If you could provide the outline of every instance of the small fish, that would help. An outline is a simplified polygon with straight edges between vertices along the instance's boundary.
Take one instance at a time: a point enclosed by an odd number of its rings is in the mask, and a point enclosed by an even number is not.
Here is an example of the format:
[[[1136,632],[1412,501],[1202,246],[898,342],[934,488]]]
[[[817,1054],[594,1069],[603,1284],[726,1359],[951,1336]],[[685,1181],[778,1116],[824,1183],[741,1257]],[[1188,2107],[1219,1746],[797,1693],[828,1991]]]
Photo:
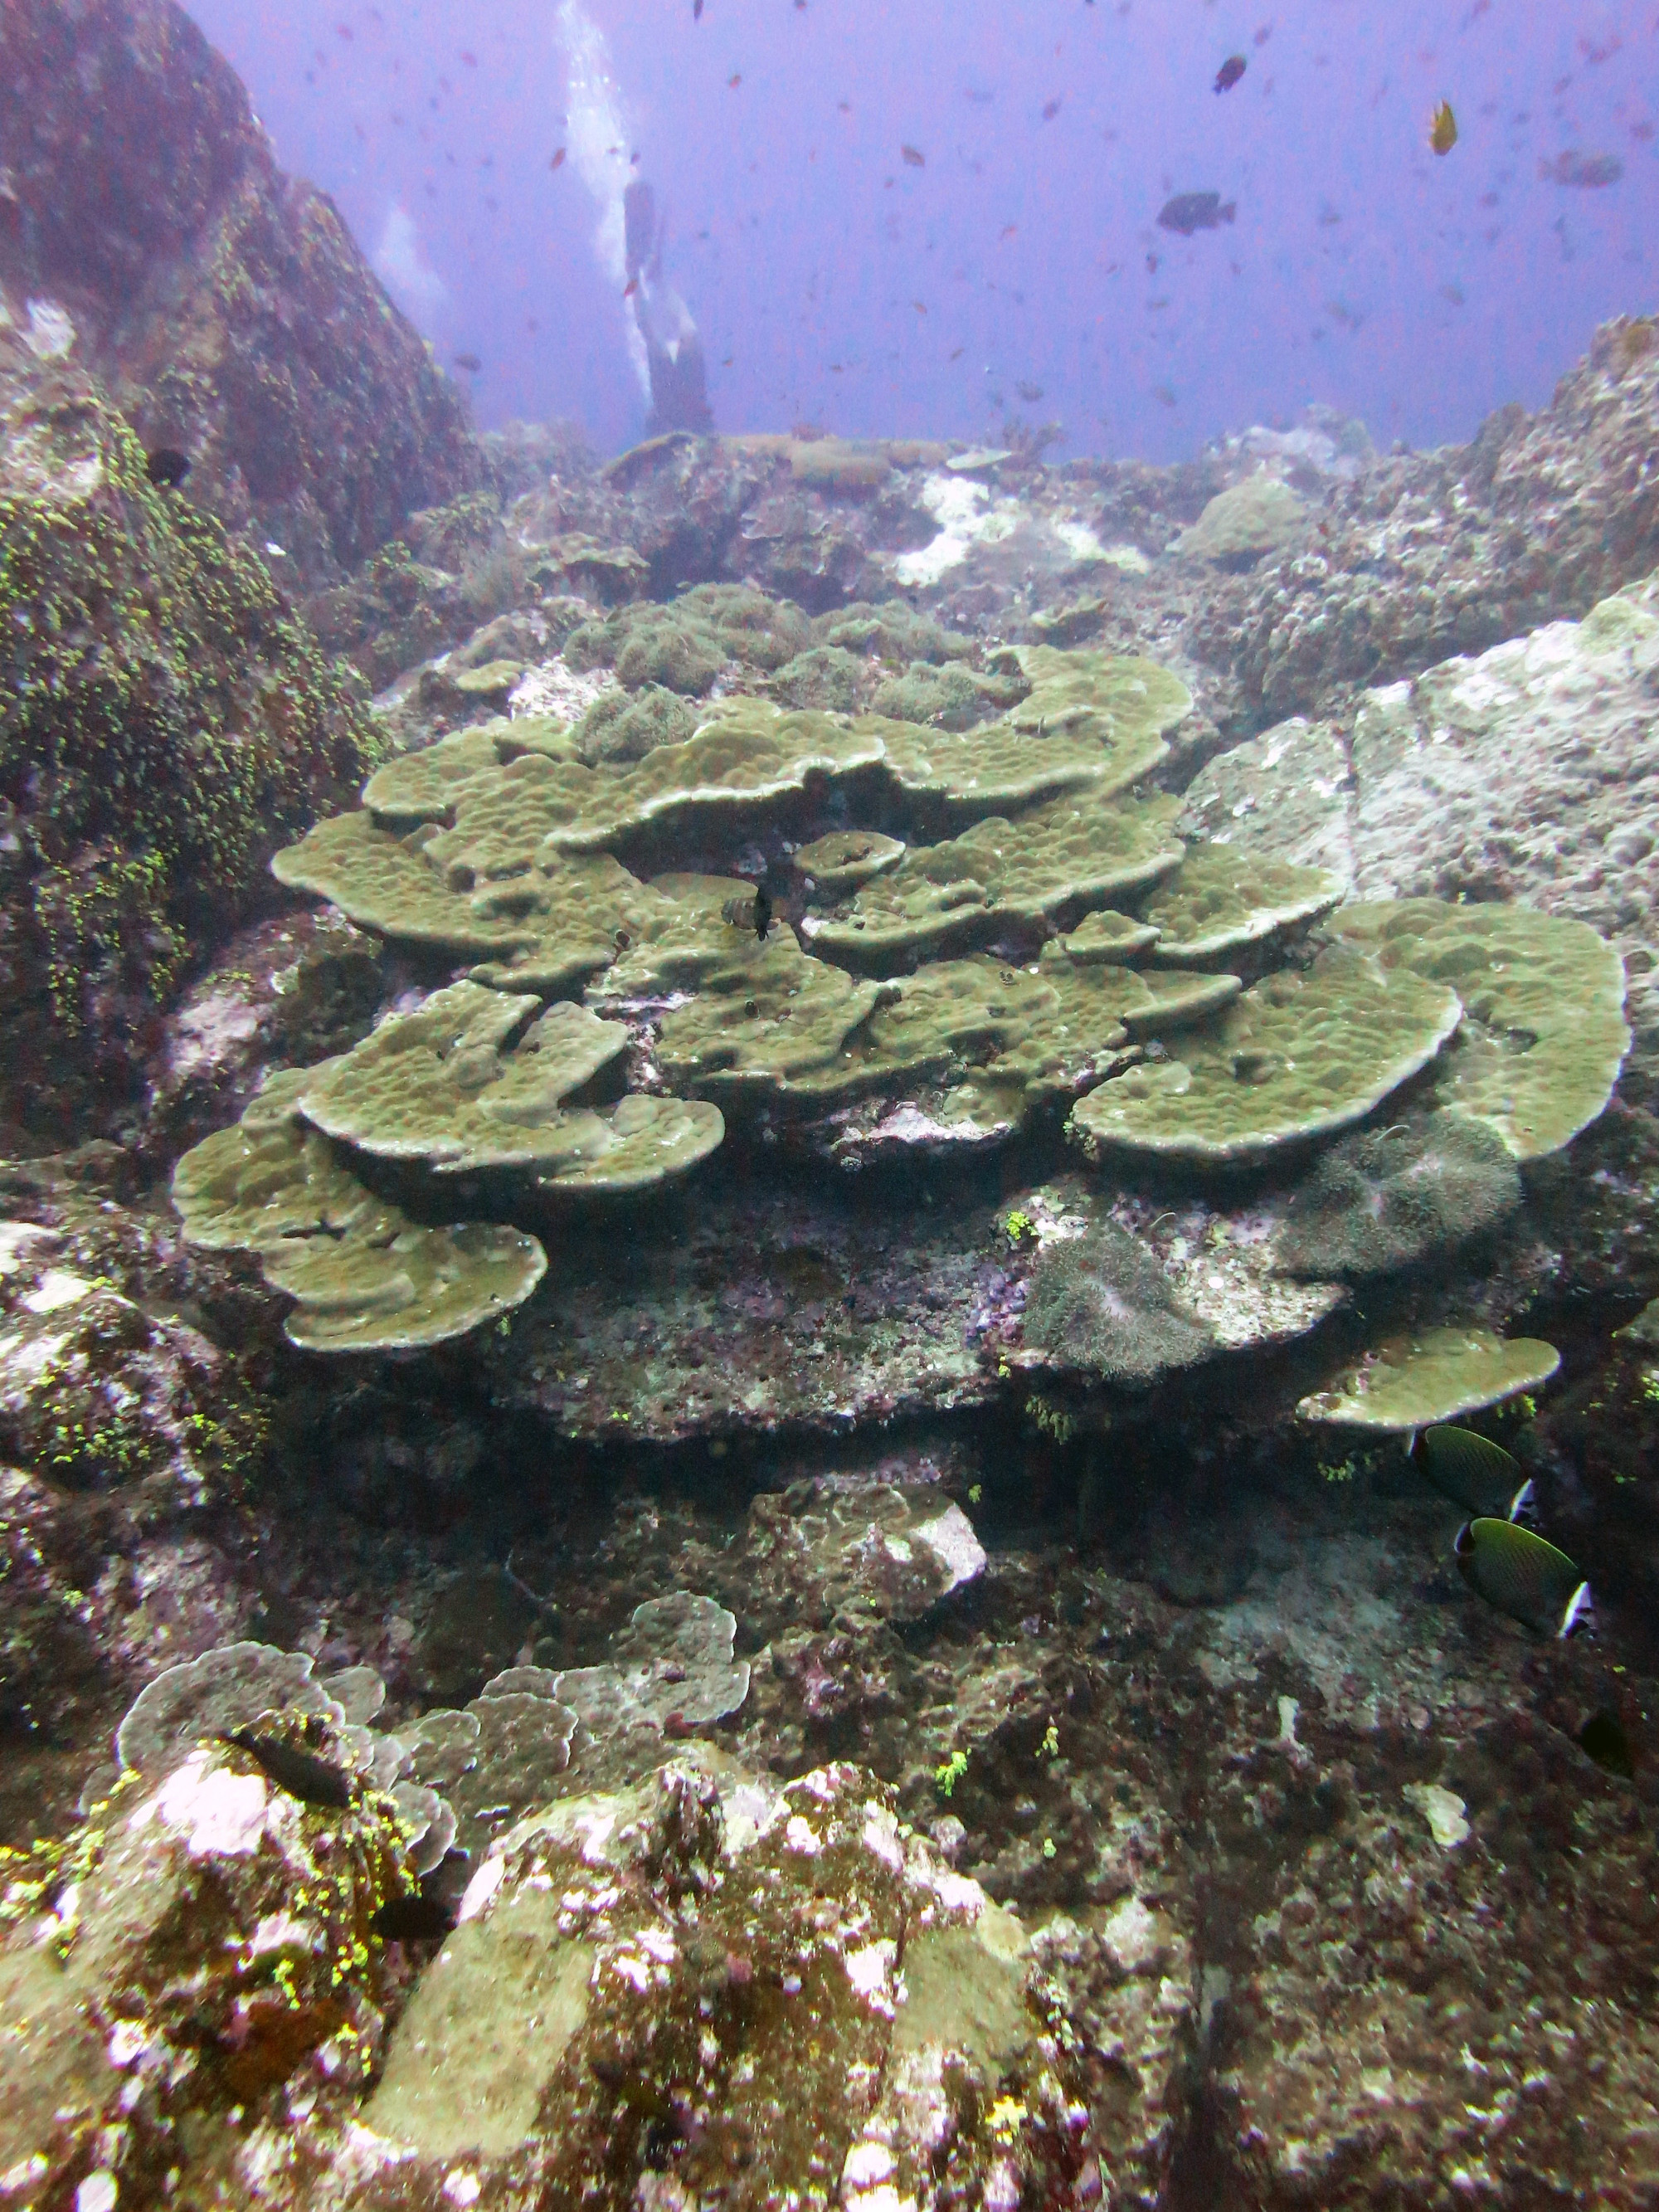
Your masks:
[[[455,1905],[442,1898],[428,1896],[418,1891],[386,1900],[373,1916],[370,1923],[371,1930],[384,1942],[432,1941],[445,1938],[459,1924]]]
[[[1015,389],[1019,398],[1027,404],[1035,404],[1042,399],[1045,394],[1042,386],[1020,380],[1016,384]]]
[[[163,447],[149,453],[146,457],[145,468],[148,480],[156,486],[177,487],[191,471],[191,463],[189,456],[179,449]]]
[[[1595,1632],[1595,1611],[1590,1586],[1568,1556],[1534,1532],[1505,1519],[1481,1516],[1462,1525],[1454,1547],[1459,1568],[1470,1587],[1490,1603],[1537,1632],[1563,1639]]]
[[[244,1751],[280,1790],[308,1804],[338,1808],[348,1808],[351,1800],[351,1778],[347,1771],[332,1761],[275,1737],[262,1735],[251,1728],[222,1733],[217,1740]]]
[[[1407,1455],[1421,1474],[1436,1488],[1469,1514],[1526,1521],[1533,1511],[1533,1487],[1511,1455],[1497,1443],[1471,1431],[1440,1423],[1413,1433],[1407,1441]]]
[[[1217,229],[1222,223],[1233,223],[1237,208],[1235,201],[1222,202],[1218,191],[1207,191],[1179,194],[1168,201],[1155,219],[1159,226],[1188,237],[1201,230]]]
[[[903,163],[916,167],[926,167],[925,155],[920,149],[908,143],[902,143],[900,149]]]
[[[1215,78],[1212,88],[1216,94],[1224,94],[1237,83],[1246,72],[1247,62],[1243,55],[1233,54],[1224,59]]]
[[[567,157],[567,149],[562,147],[554,153],[550,162],[550,169],[556,171],[562,166]]]
[[[763,886],[757,886],[752,911],[754,925],[757,939],[764,943],[773,918],[773,907],[771,899]]]
[[[1457,142],[1458,134],[1455,116],[1449,102],[1443,99],[1432,112],[1428,143],[1435,155],[1443,156],[1449,153]]]
[[[1621,159],[1614,155],[1587,154],[1571,148],[1556,157],[1553,162],[1540,161],[1538,173],[1540,179],[1574,188],[1594,189],[1607,187],[1620,180],[1625,172]]]
[[[1054,98],[1046,102],[1042,110],[1042,119],[1045,122],[1053,120],[1059,113],[1063,101],[1059,98]]]
[[[477,54],[468,50],[459,50],[459,58],[464,65],[475,70],[479,66]]]
[[[736,88],[740,86],[742,80],[741,72],[737,72],[726,80],[728,88]]]
[[[477,374],[481,371],[483,364],[479,356],[471,352],[457,353],[453,358],[454,365],[468,374]]]

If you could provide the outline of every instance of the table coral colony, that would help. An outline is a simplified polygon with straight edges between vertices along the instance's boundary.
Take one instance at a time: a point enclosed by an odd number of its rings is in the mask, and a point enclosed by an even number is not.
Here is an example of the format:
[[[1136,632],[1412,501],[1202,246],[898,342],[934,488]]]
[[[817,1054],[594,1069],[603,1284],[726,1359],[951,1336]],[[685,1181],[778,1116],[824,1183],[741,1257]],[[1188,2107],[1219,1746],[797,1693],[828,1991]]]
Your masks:
[[[1190,700],[1178,680],[1136,659],[1026,647],[1008,656],[1023,698],[1000,715],[955,734],[875,715],[832,716],[737,693],[708,703],[691,736],[620,768],[586,766],[562,725],[506,720],[461,731],[376,772],[360,811],[327,819],[275,860],[276,874],[393,940],[472,963],[469,973],[331,1062],[267,1086],[237,1129],[210,1138],[179,1164],[174,1194],[192,1238],[261,1252],[270,1279],[298,1299],[289,1333],[312,1347],[387,1348],[463,1333],[529,1297],[544,1273],[533,1224],[567,1197],[638,1194],[698,1169],[732,1129],[745,1139],[777,1117],[811,1128],[863,1095],[929,1096],[945,1142],[997,1142],[1044,1108],[1071,1108],[1069,1130],[1085,1155],[1228,1169],[1340,1133],[1431,1066],[1443,1111],[1493,1132],[1519,1159],[1559,1149],[1605,1105],[1627,1043],[1620,960],[1585,925],[1522,908],[1460,908],[1426,900],[1345,907],[1311,963],[1293,948],[1342,896],[1336,874],[1175,835],[1175,800],[1137,794]],[[690,853],[734,852],[757,839],[793,842],[798,920],[756,929],[744,878],[657,867]],[[829,817],[852,816],[868,867],[811,875]],[[566,1103],[629,1054],[650,1073],[605,1107]],[[401,1168],[420,1223],[356,1177],[378,1162]],[[426,1225],[461,1178],[497,1217]],[[775,635],[757,621],[737,641]]]

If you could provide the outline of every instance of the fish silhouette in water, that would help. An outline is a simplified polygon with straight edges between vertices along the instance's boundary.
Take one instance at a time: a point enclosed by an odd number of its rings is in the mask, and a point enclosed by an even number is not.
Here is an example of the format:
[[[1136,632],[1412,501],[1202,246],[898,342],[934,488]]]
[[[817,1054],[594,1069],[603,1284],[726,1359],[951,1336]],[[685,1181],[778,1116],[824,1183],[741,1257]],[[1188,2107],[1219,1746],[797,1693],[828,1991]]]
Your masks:
[[[192,465],[190,457],[179,449],[164,446],[149,453],[146,457],[145,469],[148,480],[155,486],[175,487],[181,483],[190,472]]]
[[[1621,158],[1613,155],[1584,153],[1572,148],[1558,155],[1553,161],[1539,161],[1539,179],[1573,188],[1588,189],[1605,188],[1620,180],[1625,171]]]
[[[250,1728],[221,1733],[218,1741],[242,1750],[280,1790],[307,1804],[343,1809],[350,1804],[351,1776],[334,1761]]]
[[[1505,1519],[1483,1516],[1463,1524],[1455,1540],[1456,1562],[1468,1583],[1486,1601],[1538,1632],[1561,1638],[1595,1634],[1595,1619],[1591,1588],[1570,1558],[1537,1534]]]
[[[1189,237],[1200,230],[1216,229],[1223,223],[1231,224],[1236,219],[1237,202],[1222,202],[1217,191],[1206,191],[1177,195],[1169,200],[1158,215],[1156,221],[1160,227]]]
[[[1217,74],[1212,88],[1217,94],[1224,94],[1238,82],[1246,71],[1247,66],[1246,59],[1243,55],[1234,54],[1226,58]]]
[[[1635,1761],[1628,1737],[1617,1716],[1603,1707],[1589,1717],[1578,1733],[1577,1741],[1589,1757],[1605,1770],[1626,1779],[1635,1779]]]
[[[459,1923],[456,1908],[449,1900],[417,1891],[385,1901],[374,1914],[370,1924],[373,1932],[384,1942],[438,1941],[450,1934]]]
[[[476,374],[480,372],[483,365],[480,357],[471,352],[460,352],[453,356],[453,365],[467,374]]]
[[[1429,136],[1429,143],[1432,151],[1437,155],[1443,156],[1449,152],[1457,142],[1458,132],[1454,113],[1449,103],[1443,99],[1432,112]]]
[[[1436,1488],[1472,1516],[1498,1517],[1530,1526],[1535,1518],[1534,1486],[1511,1455],[1499,1445],[1474,1431],[1443,1423],[1413,1432],[1407,1443],[1407,1455],[1420,1474]]]
[[[763,943],[766,939],[773,917],[773,907],[771,900],[763,886],[757,886],[752,909],[753,920],[757,939]]]

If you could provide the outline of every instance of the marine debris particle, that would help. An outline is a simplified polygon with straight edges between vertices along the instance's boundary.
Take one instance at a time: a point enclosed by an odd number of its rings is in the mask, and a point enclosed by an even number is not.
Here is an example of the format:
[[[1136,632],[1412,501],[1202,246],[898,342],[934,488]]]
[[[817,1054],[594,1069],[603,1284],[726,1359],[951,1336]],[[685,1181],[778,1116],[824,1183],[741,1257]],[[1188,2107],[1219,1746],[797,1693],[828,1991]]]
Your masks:
[[[1245,73],[1247,67],[1246,58],[1243,55],[1232,54],[1224,60],[1217,74],[1212,88],[1216,94],[1224,94],[1238,82]]]
[[[1443,156],[1449,153],[1457,142],[1458,133],[1455,116],[1449,103],[1443,99],[1436,106],[1431,115],[1429,138],[1430,146],[1436,155]]]

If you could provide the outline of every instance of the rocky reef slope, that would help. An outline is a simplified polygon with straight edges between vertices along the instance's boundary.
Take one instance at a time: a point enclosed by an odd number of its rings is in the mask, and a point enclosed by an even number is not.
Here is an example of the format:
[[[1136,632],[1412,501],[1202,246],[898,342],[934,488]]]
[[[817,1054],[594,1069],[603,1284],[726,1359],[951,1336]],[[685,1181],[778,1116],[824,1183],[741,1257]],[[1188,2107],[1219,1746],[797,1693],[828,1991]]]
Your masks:
[[[1650,325],[1614,324],[1538,416],[1500,416],[1467,451],[1378,458],[1353,424],[1253,430],[1173,471],[914,441],[666,437],[603,465],[558,429],[478,441],[319,204],[276,178],[234,80],[169,11],[43,4],[8,11],[0,38],[35,90],[0,205],[0,580],[8,1137],[0,1200],[0,2203],[20,2207],[926,2206],[1647,2206],[1659,2185],[1655,1890],[1659,1231],[1649,775],[1658,626],[1650,490],[1659,370]],[[172,85],[184,105],[172,168],[120,171],[120,216],[46,216],[86,86],[115,104]],[[1492,1602],[1454,1538],[1468,1516],[1532,1562]],[[1479,1431],[1439,1487],[1408,1440],[1428,1423]],[[356,478],[326,465],[358,409],[384,434]],[[349,374],[307,329],[382,322]],[[164,437],[198,457],[182,488],[152,483],[143,456]],[[1554,1633],[1592,1582],[1601,1641]],[[1501,1518],[1524,1481],[1543,1538]]]

